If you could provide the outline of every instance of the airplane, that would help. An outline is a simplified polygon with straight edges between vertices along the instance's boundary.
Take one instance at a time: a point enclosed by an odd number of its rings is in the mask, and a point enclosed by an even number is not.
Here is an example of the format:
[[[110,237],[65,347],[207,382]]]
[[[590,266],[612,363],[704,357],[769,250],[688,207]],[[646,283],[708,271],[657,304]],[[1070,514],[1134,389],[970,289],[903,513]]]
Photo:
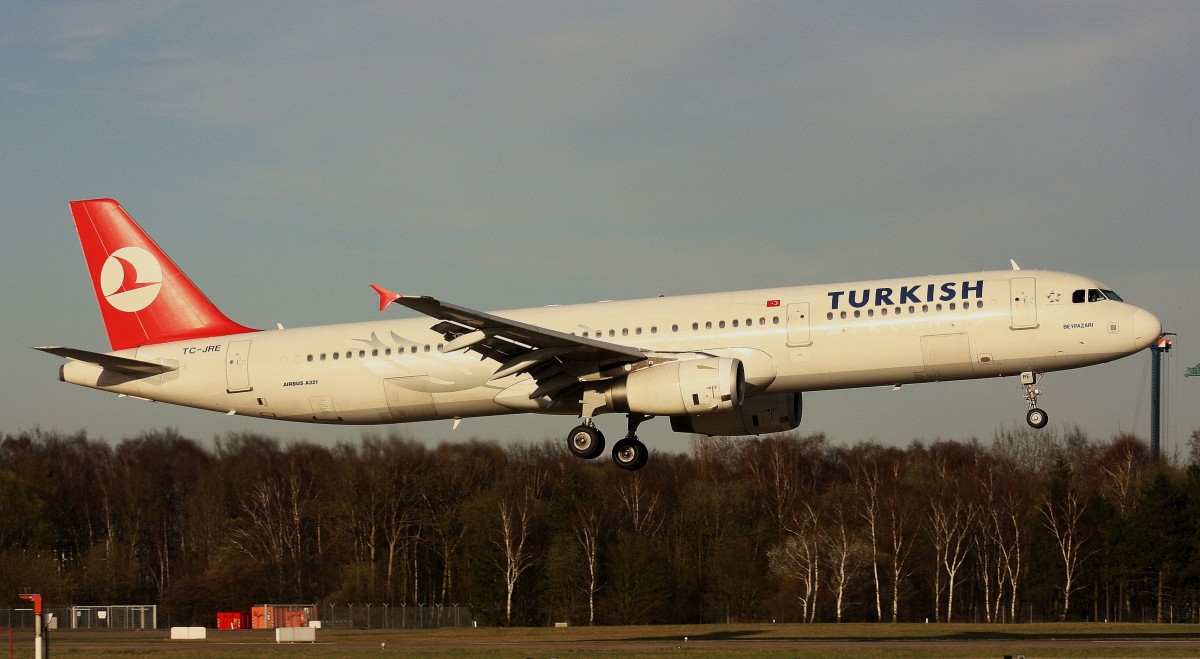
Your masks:
[[[130,397],[265,419],[334,424],[383,424],[476,417],[517,413],[574,415],[581,420],[566,437],[570,452],[589,460],[603,454],[606,439],[593,420],[603,413],[625,413],[628,433],[612,447],[612,461],[623,470],[638,470],[646,464],[649,450],[636,434],[640,424],[653,417],[668,416],[673,431],[714,436],[741,436],[790,431],[800,426],[803,392],[1019,375],[1031,428],[1044,428],[1050,417],[1037,406],[1041,374],[1103,363],[1144,350],[1162,334],[1155,315],[1122,300],[1111,288],[1090,278],[1062,272],[1012,269],[485,312],[424,296],[402,295],[375,284],[380,312],[398,304],[423,316],[302,328],[258,330],[231,321],[187,277],[113,199],[93,199],[69,203],[112,350],[100,352],[57,346],[35,348],[69,360],[60,367],[59,380]]]

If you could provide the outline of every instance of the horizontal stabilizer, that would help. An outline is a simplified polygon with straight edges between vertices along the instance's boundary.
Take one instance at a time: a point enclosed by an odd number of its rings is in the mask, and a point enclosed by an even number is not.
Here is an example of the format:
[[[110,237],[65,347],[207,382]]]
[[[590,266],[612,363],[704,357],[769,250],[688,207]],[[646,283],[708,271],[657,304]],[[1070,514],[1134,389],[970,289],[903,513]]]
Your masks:
[[[105,369],[125,374],[141,377],[156,375],[176,370],[178,366],[145,361],[108,354],[57,346],[41,346],[34,349],[65,358],[97,365]]]

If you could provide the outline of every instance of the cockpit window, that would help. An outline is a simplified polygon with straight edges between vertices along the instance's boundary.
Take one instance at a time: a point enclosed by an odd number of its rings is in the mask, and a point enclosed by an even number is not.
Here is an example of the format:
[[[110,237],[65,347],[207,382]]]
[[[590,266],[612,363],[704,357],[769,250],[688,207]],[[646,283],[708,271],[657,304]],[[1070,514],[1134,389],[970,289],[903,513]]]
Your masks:
[[[1122,298],[1114,292],[1110,290],[1092,289],[1078,289],[1072,293],[1072,303],[1096,302],[1108,300],[1123,302]]]

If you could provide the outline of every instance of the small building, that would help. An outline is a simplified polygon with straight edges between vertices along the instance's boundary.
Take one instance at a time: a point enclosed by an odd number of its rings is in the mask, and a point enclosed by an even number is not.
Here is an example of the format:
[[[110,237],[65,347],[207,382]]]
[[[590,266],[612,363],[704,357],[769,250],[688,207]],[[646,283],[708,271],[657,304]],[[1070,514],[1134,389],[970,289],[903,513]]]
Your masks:
[[[251,614],[248,612],[217,612],[217,630],[230,630],[247,629],[251,628]]]
[[[250,621],[252,629],[266,629],[308,627],[311,620],[315,619],[316,613],[316,604],[265,604],[251,607],[250,616]]]

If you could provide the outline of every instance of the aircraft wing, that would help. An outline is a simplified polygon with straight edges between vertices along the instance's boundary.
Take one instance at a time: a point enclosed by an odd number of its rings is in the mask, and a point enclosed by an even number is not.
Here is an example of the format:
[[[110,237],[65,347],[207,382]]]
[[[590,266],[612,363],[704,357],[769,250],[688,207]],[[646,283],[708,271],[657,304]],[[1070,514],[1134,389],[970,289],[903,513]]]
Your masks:
[[[372,288],[380,295],[380,311],[394,302],[441,321],[432,328],[448,340],[442,352],[471,350],[502,363],[492,377],[498,379],[520,372],[531,372],[541,385],[534,394],[548,395],[585,379],[598,379],[602,373],[614,367],[646,360],[648,355],[636,348],[582,337],[450,304],[429,296],[403,296],[373,284]],[[574,375],[569,378],[560,377],[567,370]]]
[[[137,377],[147,377],[177,370],[177,366],[122,357],[114,355],[58,346],[41,346],[34,349],[65,358],[97,365],[109,370]]]

